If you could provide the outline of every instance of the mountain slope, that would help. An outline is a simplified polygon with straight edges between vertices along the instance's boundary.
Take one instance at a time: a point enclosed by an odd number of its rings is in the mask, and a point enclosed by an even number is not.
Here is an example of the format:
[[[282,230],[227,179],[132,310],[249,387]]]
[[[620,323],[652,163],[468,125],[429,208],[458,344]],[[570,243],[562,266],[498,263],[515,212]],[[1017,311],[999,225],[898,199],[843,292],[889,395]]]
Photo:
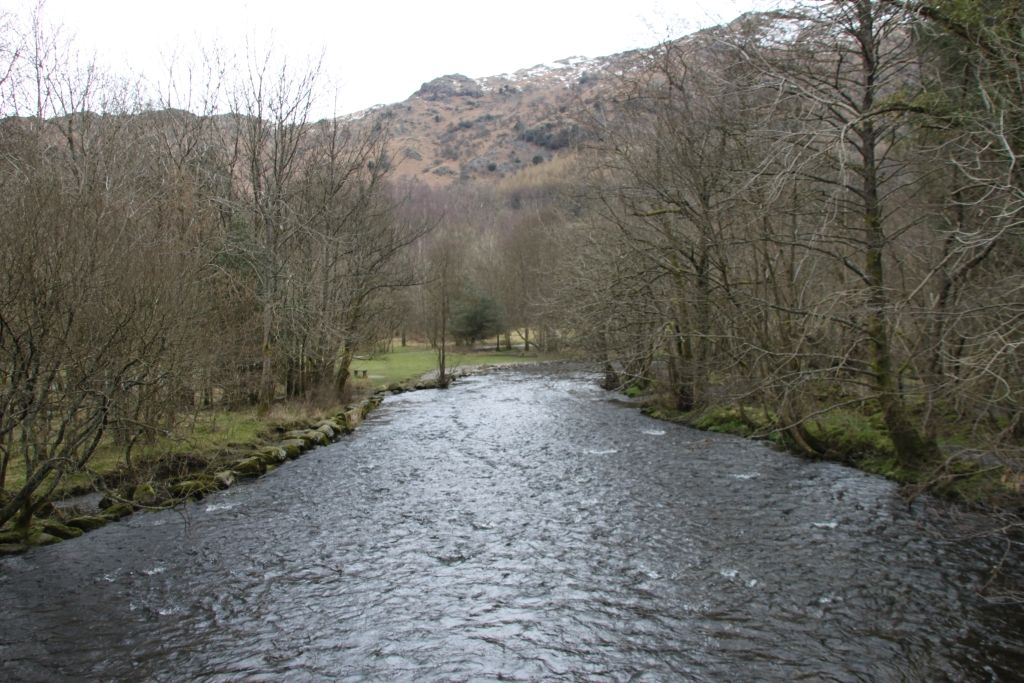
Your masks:
[[[372,113],[383,116],[391,129],[397,176],[414,177],[433,185],[471,179],[499,179],[529,166],[544,163],[569,150],[582,134],[574,116],[581,106],[599,97],[605,82],[637,59],[638,51],[594,59],[574,57],[505,74],[475,80],[459,74],[446,75],[426,83],[404,102],[377,107],[355,114],[352,118],[363,118]]]

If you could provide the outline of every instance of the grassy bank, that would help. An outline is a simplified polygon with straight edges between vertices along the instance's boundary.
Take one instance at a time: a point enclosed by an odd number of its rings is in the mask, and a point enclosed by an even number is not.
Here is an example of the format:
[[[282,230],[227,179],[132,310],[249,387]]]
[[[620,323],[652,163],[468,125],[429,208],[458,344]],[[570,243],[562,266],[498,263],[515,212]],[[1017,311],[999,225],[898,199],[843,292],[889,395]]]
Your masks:
[[[810,453],[778,427],[778,419],[762,409],[732,405],[719,405],[688,413],[669,410],[649,402],[642,410],[652,417],[685,424],[701,430],[766,440],[790,451],[808,457],[842,463],[898,482],[909,497],[926,492],[977,506],[1017,510],[1024,508],[1024,497],[1019,476],[1000,462],[972,456],[980,451],[962,449],[963,435],[951,434],[940,444],[946,454],[942,460],[909,466],[899,461],[892,443],[885,431],[880,414],[866,415],[855,410],[835,409],[805,423],[804,430],[821,451]]]
[[[206,409],[182,420],[175,429],[135,444],[126,455],[126,445],[108,437],[104,439],[84,469],[69,476],[55,492],[54,500],[95,491],[128,498],[134,487],[143,482],[170,482],[221,469],[258,450],[274,444],[285,433],[310,427],[345,410],[342,404],[318,404],[310,401],[293,400],[277,402],[266,417],[260,418],[253,407]],[[353,402],[394,385],[411,385],[437,367],[437,352],[425,345],[411,345],[369,357],[358,357],[351,366],[360,375],[350,378],[351,398]],[[448,369],[453,372],[464,367],[535,362],[552,357],[514,350],[498,352],[484,349],[448,352]],[[25,481],[24,463],[16,458],[11,461],[5,488],[10,492],[19,490]]]
[[[414,380],[437,369],[437,351],[421,344],[396,348],[389,352],[368,357],[359,357],[352,361],[352,371],[367,372],[367,378],[357,377],[352,380],[354,389],[368,391],[385,388],[395,384]],[[528,363],[554,359],[553,355],[533,353],[525,354],[517,349],[501,351],[476,349],[448,352],[446,360],[447,370],[452,372],[464,367],[487,365],[502,365]]]

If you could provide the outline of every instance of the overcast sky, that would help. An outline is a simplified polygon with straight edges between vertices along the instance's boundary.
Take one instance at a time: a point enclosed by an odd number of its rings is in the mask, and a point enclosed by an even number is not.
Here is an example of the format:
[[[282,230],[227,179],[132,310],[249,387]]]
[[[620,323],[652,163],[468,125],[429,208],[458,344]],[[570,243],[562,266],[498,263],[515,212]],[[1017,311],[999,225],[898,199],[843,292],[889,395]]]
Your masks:
[[[507,0],[498,3],[485,0],[358,0],[174,0],[166,3],[143,0],[47,0],[45,13],[51,23],[61,24],[74,35],[76,45],[116,72],[140,74],[157,80],[170,56],[217,42],[229,51],[243,52],[247,43],[263,47],[272,43],[276,51],[297,60],[324,52],[324,71],[339,88],[338,111],[344,114],[378,104],[404,100],[425,81],[451,72],[476,77],[495,75],[575,55],[594,57],[646,46],[728,20],[750,9],[765,9],[774,3],[768,0]],[[26,13],[36,0],[0,0],[0,7]]]

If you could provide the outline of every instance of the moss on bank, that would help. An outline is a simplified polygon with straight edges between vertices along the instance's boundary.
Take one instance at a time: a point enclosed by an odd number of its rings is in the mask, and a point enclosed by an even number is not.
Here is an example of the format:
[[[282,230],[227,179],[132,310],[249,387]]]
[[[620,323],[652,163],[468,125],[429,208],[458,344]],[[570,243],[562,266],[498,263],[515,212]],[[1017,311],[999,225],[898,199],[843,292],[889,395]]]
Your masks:
[[[163,436],[132,449],[132,458],[125,458],[123,446],[106,442],[89,463],[89,468],[68,478],[52,498],[59,504],[45,503],[39,505],[27,535],[8,526],[0,530],[0,555],[22,552],[31,546],[56,542],[102,526],[139,510],[172,507],[188,500],[194,500],[231,485],[237,480],[262,475],[314,447],[334,441],[353,431],[382,400],[386,390],[396,393],[436,387],[438,383],[420,376],[432,368],[432,356],[421,349],[384,355],[404,358],[389,372],[363,378],[354,389],[364,398],[350,404],[324,411],[306,404],[284,404],[276,406],[266,420],[257,419],[254,411],[209,411],[196,416],[186,437]],[[540,361],[536,355],[476,353],[462,356],[491,365]],[[103,494],[99,511],[61,506],[63,500],[91,493]],[[20,486],[25,477],[15,471],[7,483]],[[75,530],[58,536],[50,532],[57,528]],[[453,373],[459,377],[469,373],[464,366]]]
[[[232,485],[236,480],[262,475],[301,453],[339,438],[353,430],[383,399],[383,393],[379,392],[326,416],[311,414],[304,417],[268,422],[251,440],[181,453],[164,453],[156,457],[137,460],[130,468],[123,462],[106,473],[96,473],[88,490],[103,493],[98,512],[50,504],[42,505],[26,533],[10,528],[0,529],[0,555],[21,552],[29,547],[57,542],[103,526],[140,510],[172,507],[188,500],[195,500]]]
[[[885,431],[881,416],[877,414],[865,415],[854,410],[836,409],[807,421],[803,426],[808,435],[824,448],[820,454],[810,454],[793,442],[779,426],[779,418],[761,409],[732,405],[719,405],[688,413],[669,410],[651,403],[640,408],[644,413],[655,418],[684,424],[701,430],[766,440],[799,455],[845,464],[899,483],[907,495],[914,496],[926,492],[945,498],[983,507],[1016,510],[1024,509],[1024,499],[1017,478],[1004,466],[951,455],[938,462],[925,462],[911,468],[898,460],[892,443]]]

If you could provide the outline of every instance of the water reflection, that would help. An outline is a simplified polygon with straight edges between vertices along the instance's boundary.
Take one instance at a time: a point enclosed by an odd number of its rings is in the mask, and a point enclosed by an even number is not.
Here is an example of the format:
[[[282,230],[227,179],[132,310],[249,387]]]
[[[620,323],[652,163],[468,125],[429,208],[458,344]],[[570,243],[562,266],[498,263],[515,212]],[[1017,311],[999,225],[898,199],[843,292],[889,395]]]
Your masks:
[[[993,551],[981,541],[947,542],[921,528],[928,520],[923,510],[909,511],[890,483],[842,467],[802,461],[747,441],[657,422],[610,401],[587,375],[515,370],[466,379],[447,392],[420,392],[392,397],[356,434],[284,466],[261,480],[225,491],[181,510],[139,515],[80,538],[0,563],[0,655],[6,680],[590,680],[784,681],[1015,680],[1024,667],[1020,610],[988,605],[975,595]]]

